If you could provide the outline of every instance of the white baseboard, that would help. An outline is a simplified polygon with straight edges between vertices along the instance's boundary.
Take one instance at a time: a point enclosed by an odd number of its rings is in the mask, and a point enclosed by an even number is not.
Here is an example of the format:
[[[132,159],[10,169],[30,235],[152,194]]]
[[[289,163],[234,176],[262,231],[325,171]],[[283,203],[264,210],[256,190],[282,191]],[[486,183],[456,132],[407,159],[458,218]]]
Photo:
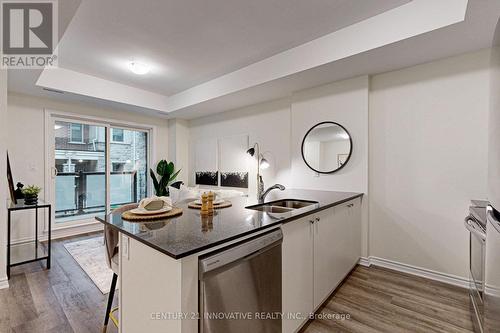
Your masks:
[[[410,265],[398,262],[376,257],[371,256],[367,258],[365,257],[360,258],[359,264],[366,267],[373,265],[413,275],[429,279],[468,289],[469,287],[469,280],[466,278],[436,271],[420,267]]]
[[[359,260],[358,264],[362,266],[369,267],[370,267],[371,264],[369,258],[361,257]]]
[[[53,229],[51,233],[51,240],[62,238],[80,235],[82,234],[94,232],[103,230],[104,226],[101,222],[97,222],[89,224],[75,226],[65,227],[66,228]],[[39,240],[45,241],[48,239],[47,234],[44,234]]]
[[[0,289],[10,288],[9,287],[9,283],[7,277],[3,277],[5,278],[0,279]]]
[[[63,228],[53,229],[51,233],[51,239],[53,240],[61,238],[69,237],[103,230],[103,224],[99,222],[89,224],[72,226],[65,227]],[[17,244],[35,240],[33,234],[32,236],[13,239],[10,243],[14,245]],[[44,232],[39,237],[39,241],[48,241],[48,234]]]

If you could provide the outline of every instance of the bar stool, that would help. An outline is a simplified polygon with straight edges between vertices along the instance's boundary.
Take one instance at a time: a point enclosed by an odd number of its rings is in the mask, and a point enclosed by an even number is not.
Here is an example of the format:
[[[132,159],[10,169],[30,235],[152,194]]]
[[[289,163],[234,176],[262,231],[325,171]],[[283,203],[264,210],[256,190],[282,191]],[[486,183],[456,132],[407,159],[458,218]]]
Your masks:
[[[119,322],[114,313],[118,311],[118,307],[112,309],[112,307],[119,271],[119,250],[118,246],[119,232],[107,225],[104,226],[104,234],[105,252],[108,266],[113,272],[113,276],[107,304],[103,328],[102,332],[106,333],[109,319],[118,327]],[[112,211],[112,214],[120,214],[126,211],[136,208],[139,205],[135,203],[122,206]]]

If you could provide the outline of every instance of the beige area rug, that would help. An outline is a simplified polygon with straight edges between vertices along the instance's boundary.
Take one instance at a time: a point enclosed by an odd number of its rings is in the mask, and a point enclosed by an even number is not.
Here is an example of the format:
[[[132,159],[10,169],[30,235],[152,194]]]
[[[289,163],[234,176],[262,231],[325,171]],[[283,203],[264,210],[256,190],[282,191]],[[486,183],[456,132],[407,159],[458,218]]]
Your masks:
[[[104,294],[109,293],[113,274],[113,272],[107,265],[105,254],[105,248],[102,236],[63,244],[65,248],[100,290]]]

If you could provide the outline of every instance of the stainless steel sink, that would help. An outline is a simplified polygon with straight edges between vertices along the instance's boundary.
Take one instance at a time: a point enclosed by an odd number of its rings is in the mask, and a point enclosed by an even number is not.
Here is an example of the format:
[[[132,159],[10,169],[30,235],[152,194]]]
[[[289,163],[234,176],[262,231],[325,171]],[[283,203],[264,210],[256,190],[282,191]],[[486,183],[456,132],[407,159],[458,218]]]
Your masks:
[[[249,209],[270,213],[285,213],[289,212],[293,210],[293,208],[287,208],[274,206],[270,206],[263,204],[265,205],[261,205],[246,207]]]
[[[266,205],[270,205],[276,207],[284,207],[288,208],[297,209],[303,208],[312,205],[316,204],[319,202],[304,200],[292,200],[286,199],[288,200],[281,200],[268,203],[266,203]]]
[[[283,200],[279,200],[247,207],[245,208],[271,213],[286,213],[298,209],[313,205],[319,202],[305,200],[291,199],[285,199]]]

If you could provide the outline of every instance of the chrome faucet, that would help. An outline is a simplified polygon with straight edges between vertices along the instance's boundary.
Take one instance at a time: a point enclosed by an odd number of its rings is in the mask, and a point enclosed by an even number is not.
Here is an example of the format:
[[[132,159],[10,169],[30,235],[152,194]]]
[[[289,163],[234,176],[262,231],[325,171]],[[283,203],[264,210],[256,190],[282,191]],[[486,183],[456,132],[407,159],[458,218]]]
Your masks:
[[[264,203],[264,201],[266,197],[269,193],[270,192],[275,189],[278,189],[282,191],[286,189],[285,188],[283,185],[279,184],[276,184],[270,187],[261,194],[260,195],[258,198],[259,203]],[[261,183],[262,185],[263,188],[263,183]]]

